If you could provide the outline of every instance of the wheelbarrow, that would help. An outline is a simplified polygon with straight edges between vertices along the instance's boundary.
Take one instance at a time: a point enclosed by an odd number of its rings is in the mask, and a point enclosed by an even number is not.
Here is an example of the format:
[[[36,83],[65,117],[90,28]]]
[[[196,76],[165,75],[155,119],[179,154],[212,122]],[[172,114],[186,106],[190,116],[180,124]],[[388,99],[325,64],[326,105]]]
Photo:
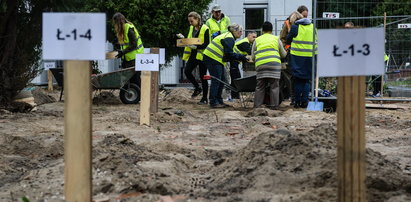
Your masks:
[[[245,108],[247,107],[245,101],[246,99],[243,93],[246,92],[254,92],[256,87],[256,75],[242,78],[240,78],[233,80],[233,82],[234,86],[233,86],[226,82],[222,80],[211,75],[204,75],[203,79],[206,80],[214,79],[218,82],[223,84],[226,89],[236,92],[240,94],[240,100],[243,107]]]
[[[120,93],[119,97],[123,104],[137,104],[140,100],[140,88],[139,84],[131,82],[130,79],[136,74],[135,67],[123,69],[103,74],[93,75],[91,79],[91,84],[95,90],[108,89],[120,89]]]

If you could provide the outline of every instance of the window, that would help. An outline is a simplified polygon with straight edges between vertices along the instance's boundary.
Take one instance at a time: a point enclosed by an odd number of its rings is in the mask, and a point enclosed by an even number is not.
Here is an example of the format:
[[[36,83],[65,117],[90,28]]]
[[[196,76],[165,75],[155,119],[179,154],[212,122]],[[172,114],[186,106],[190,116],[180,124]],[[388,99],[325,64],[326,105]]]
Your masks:
[[[249,31],[256,31],[258,36],[261,35],[261,27],[262,25],[266,20],[267,13],[266,15],[267,8],[245,8],[245,37]]]

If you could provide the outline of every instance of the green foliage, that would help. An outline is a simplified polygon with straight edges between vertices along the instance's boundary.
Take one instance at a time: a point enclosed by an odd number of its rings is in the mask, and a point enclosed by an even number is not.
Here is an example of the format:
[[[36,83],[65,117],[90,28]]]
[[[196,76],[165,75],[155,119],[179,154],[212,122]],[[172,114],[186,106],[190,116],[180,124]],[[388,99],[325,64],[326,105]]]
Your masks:
[[[40,59],[41,50],[42,18],[42,12],[59,11],[65,11],[70,10],[68,4],[63,0],[26,0],[22,1],[10,0],[0,1],[0,48],[1,52],[0,57],[0,105],[5,105],[11,101],[17,93],[27,85],[27,83],[37,75],[40,68],[38,62]]]
[[[22,197],[22,201],[25,202],[30,202],[30,201],[27,197],[23,196],[25,197]]]
[[[411,2],[408,0],[384,0],[379,3],[378,3],[373,11],[373,14],[377,16],[383,16],[384,14],[385,11],[387,15],[388,16],[393,16],[406,15],[410,15],[411,7]]]
[[[114,13],[119,12],[125,15],[127,19],[133,23],[137,28],[142,38],[143,43],[145,47],[157,47],[166,48],[166,59],[170,60],[172,56],[181,55],[183,51],[182,48],[178,48],[175,46],[176,42],[176,38],[175,34],[180,33],[187,35],[189,26],[187,19],[188,12],[194,11],[198,12],[200,15],[205,12],[211,0],[191,0],[181,1],[159,0],[128,0],[124,1],[114,0],[108,0],[104,1],[98,0],[90,0],[88,1],[84,1],[81,11],[88,12],[103,12],[107,14],[107,26],[108,40],[114,44],[116,44],[115,34],[111,19]]]

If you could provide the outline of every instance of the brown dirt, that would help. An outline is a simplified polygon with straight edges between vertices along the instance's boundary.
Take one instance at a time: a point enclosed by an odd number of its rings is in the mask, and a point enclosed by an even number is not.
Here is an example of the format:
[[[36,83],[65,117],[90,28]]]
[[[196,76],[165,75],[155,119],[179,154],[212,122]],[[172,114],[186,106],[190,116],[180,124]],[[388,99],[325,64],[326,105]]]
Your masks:
[[[120,105],[117,93],[105,92],[93,100],[93,199],[107,199],[111,201],[267,201],[336,201],[337,186],[336,169],[336,113],[309,112],[302,109],[295,110],[284,103],[280,110],[256,109],[256,110],[240,108],[240,103],[232,103],[234,107],[217,110],[195,104],[199,100],[190,98],[191,92],[185,88],[160,92],[159,112],[152,117],[152,126],[139,126],[139,105]],[[12,113],[4,110],[0,110],[0,201],[16,201],[25,196],[33,201],[41,200],[60,201],[64,200],[64,137],[63,102],[55,102],[37,106],[37,111],[28,113]],[[367,200],[372,201],[411,201],[411,195],[411,104],[397,104],[405,108],[397,110],[366,110],[367,160]],[[58,97],[57,90],[53,95]]]

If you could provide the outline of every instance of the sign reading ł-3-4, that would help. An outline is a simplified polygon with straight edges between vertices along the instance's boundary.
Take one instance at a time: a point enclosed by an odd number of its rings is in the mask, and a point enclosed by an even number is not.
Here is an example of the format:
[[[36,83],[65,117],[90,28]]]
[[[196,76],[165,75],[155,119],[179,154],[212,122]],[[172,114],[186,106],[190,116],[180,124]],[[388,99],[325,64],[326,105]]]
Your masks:
[[[350,76],[375,75],[380,75],[384,74],[384,33],[383,28],[364,28],[362,29],[322,29],[318,30],[318,76],[323,77]]]
[[[42,29],[43,39],[43,59],[50,60],[105,60],[106,24],[106,15],[103,13],[43,13],[43,25]]]
[[[135,65],[135,70],[138,71],[159,71],[159,54],[136,54]]]

